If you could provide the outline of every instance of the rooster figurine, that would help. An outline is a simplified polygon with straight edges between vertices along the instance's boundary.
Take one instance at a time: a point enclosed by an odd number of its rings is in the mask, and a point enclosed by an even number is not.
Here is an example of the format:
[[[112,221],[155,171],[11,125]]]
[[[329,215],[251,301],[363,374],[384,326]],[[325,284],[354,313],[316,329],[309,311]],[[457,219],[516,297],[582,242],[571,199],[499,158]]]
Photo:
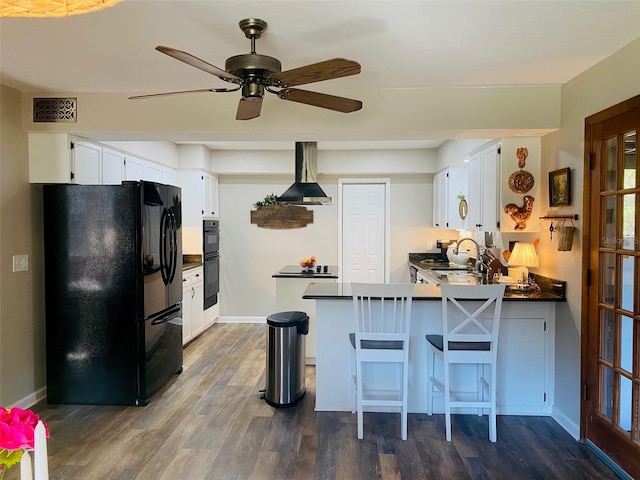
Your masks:
[[[528,195],[523,198],[524,202],[522,207],[520,207],[514,203],[510,203],[505,206],[504,210],[516,223],[515,230],[520,231],[526,229],[526,223],[530,217],[532,213],[534,201],[535,201],[534,197]]]

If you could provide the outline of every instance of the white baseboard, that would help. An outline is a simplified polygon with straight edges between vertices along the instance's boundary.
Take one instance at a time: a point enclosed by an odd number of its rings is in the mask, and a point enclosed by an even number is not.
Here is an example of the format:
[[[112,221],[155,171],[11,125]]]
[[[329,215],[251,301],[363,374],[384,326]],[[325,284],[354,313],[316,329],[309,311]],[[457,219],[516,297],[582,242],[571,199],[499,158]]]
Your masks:
[[[266,323],[266,316],[262,317],[262,316],[255,317],[235,316],[220,316],[216,323],[255,323],[262,324]]]
[[[552,418],[563,428],[576,440],[580,440],[580,429],[579,425],[574,422],[570,419],[563,413],[554,407],[552,410]]]
[[[46,399],[46,387],[43,387],[38,390],[24,397],[11,406],[16,407],[23,409],[29,409],[37,403],[42,400]]]

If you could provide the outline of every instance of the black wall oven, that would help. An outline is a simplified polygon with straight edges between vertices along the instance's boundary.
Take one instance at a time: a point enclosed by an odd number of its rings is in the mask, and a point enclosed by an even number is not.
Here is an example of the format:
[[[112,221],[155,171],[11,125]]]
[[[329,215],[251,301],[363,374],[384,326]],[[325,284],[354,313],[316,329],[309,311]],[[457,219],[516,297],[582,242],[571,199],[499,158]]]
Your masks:
[[[219,220],[203,220],[203,240],[204,262],[204,310],[218,303],[219,283]]]

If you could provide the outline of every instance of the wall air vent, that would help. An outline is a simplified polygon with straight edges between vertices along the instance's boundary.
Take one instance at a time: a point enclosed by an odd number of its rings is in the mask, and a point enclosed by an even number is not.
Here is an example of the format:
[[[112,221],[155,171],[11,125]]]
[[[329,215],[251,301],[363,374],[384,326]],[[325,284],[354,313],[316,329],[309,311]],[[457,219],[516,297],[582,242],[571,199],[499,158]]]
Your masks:
[[[33,98],[33,122],[60,123],[77,123],[77,98]]]

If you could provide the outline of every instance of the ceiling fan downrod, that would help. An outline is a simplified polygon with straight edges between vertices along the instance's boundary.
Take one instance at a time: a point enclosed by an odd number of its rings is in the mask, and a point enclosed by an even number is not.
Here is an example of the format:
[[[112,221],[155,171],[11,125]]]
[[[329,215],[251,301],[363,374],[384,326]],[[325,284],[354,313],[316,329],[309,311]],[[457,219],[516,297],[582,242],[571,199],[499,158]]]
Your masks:
[[[251,54],[256,54],[255,45],[255,40],[260,38],[262,34],[267,28],[267,22],[260,19],[249,18],[240,21],[239,24],[240,29],[244,32],[245,36],[250,39],[251,43]]]

